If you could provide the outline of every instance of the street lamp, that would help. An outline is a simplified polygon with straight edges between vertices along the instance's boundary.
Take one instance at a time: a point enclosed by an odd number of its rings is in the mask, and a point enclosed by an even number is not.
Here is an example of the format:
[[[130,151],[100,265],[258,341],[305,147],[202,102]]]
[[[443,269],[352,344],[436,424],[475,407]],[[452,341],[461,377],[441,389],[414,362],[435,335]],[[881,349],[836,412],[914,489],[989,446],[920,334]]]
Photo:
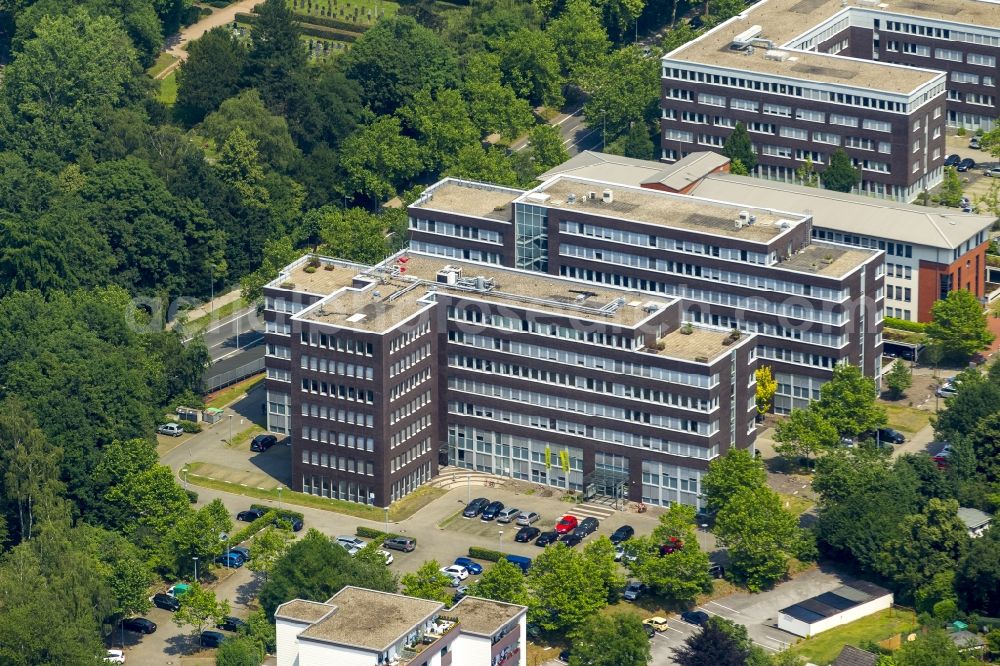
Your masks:
[[[502,543],[503,529],[499,530],[498,547],[500,549],[502,549]]]
[[[197,584],[198,580],[198,571],[197,566],[198,560],[198,556],[193,556],[192,558],[194,562],[195,581]]]
[[[471,504],[471,473],[470,473],[468,474],[467,475],[467,491],[468,495],[467,504]]]
[[[280,485],[277,487],[278,499],[278,509],[280,512],[281,508],[281,494],[282,488]]]
[[[388,515],[389,508],[387,505],[385,508],[384,506],[385,522],[385,530],[388,535],[389,530],[389,526]]]
[[[233,414],[229,414],[229,438],[228,443],[231,447],[232,441],[232,436]]]

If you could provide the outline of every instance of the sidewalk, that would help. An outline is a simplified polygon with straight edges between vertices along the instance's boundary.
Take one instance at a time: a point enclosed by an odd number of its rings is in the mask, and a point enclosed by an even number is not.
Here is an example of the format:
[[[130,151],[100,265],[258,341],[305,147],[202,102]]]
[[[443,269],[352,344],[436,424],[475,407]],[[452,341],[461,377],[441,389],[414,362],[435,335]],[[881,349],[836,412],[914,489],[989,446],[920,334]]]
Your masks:
[[[183,312],[188,324],[200,319],[217,311],[224,306],[237,301],[241,296],[241,290],[237,288],[230,291],[215,298],[214,301],[207,301],[199,306]],[[172,329],[177,323],[179,316],[166,324],[167,328]]]
[[[231,24],[235,19],[237,13],[250,13],[256,5],[260,4],[261,0],[241,0],[221,9],[214,10],[212,14],[197,22],[183,29],[178,33],[168,38],[166,51],[180,59],[177,64],[187,59],[188,53],[184,47],[191,41],[197,40],[210,30],[214,28]]]

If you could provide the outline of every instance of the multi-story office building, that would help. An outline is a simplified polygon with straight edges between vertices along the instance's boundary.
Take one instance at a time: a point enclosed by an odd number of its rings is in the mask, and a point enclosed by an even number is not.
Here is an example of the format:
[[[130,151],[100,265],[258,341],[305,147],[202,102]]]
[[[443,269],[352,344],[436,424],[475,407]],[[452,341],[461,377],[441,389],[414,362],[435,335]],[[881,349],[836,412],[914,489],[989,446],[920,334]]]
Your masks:
[[[954,209],[923,206],[772,181],[768,182],[731,175],[703,153],[695,153],[673,164],[588,152],[583,152],[539,177],[545,179],[564,174],[585,176],[605,182],[656,189],[666,183],[684,186],[680,191],[710,200],[741,202],[753,206],[800,212],[813,217],[812,236],[818,240],[882,250],[886,252],[886,316],[907,320],[930,321],[932,304],[953,290],[966,289],[981,299],[986,296],[985,254],[994,217],[964,213]]]
[[[429,188],[409,209],[414,248],[448,257],[487,256],[489,261],[529,271],[682,299],[685,320],[755,333],[759,362],[772,366],[780,385],[774,408],[783,414],[814,399],[837,363],[855,363],[870,377],[881,375],[881,330],[884,313],[884,253],[875,248],[856,248],[814,240],[811,215],[650,190],[650,186],[663,180],[647,174],[648,186],[625,185],[564,175],[555,176],[528,192],[447,179]]]
[[[885,4],[872,0],[763,0],[693,41],[665,55],[662,61],[662,159],[673,161],[695,150],[721,147],[737,121],[747,126],[759,157],[758,176],[792,182],[797,169],[810,158],[820,172],[836,148],[843,148],[862,171],[861,192],[907,201],[942,180],[945,125],[989,129],[998,114],[996,89],[1000,40],[1000,5],[994,0],[941,0],[931,3],[909,0]]]
[[[466,597],[448,611],[441,602],[347,586],[324,603],[296,599],[280,605],[275,614],[278,666],[526,666],[526,607],[473,597]]]
[[[559,487],[664,504],[671,502],[699,504],[700,480],[709,462],[732,447],[751,448],[754,443],[756,335],[719,327],[685,325],[683,300],[672,296],[409,252],[368,268],[325,259],[301,258],[265,288],[268,429],[291,435],[294,489],[316,495],[387,506],[435,475],[441,450],[453,464]],[[485,213],[494,206],[487,196]]]

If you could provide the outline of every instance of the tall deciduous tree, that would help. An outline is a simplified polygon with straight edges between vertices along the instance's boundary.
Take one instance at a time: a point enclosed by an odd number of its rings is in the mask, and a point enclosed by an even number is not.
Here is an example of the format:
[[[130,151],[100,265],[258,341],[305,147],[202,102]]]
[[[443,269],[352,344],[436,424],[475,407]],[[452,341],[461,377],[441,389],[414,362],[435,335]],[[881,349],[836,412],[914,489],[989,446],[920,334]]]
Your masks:
[[[483,573],[479,580],[470,586],[469,594],[478,597],[516,604],[527,605],[529,601],[529,595],[524,574],[520,568],[505,559],[501,559]]]
[[[193,628],[196,633],[200,633],[206,625],[213,627],[223,621],[230,611],[230,606],[227,600],[218,600],[215,591],[203,587],[195,581],[190,587],[186,593],[179,598],[180,604],[180,609],[174,613],[172,619],[180,627],[189,626]]]
[[[916,640],[906,642],[892,655],[895,666],[965,666],[968,662],[961,652],[959,648],[943,629],[933,629],[919,636]]]
[[[963,188],[959,177],[955,167],[949,166],[944,168],[944,176],[942,184],[938,194],[938,201],[943,205],[953,207],[958,207],[963,195]]]
[[[1000,613],[1000,529],[991,528],[981,537],[973,540],[965,556],[959,564],[955,579],[955,589],[962,605],[967,611],[995,617]]]
[[[886,414],[884,408],[876,404],[877,389],[873,380],[863,375],[859,367],[848,364],[837,365],[834,370],[832,379],[823,385],[820,390],[820,399],[809,407],[832,424],[841,436],[856,437],[886,425]]]
[[[187,45],[188,57],[177,72],[177,100],[175,108],[181,119],[190,126],[199,122],[207,115],[216,110],[223,101],[231,97],[239,90],[248,50],[235,38],[230,30],[219,26]]]
[[[546,28],[546,32],[554,45],[562,74],[567,80],[578,84],[583,82],[589,69],[601,61],[610,48],[610,42],[603,26],[598,8],[588,0],[570,0],[561,14],[550,22]]]
[[[990,344],[996,336],[988,329],[987,316],[975,295],[970,291],[961,288],[949,293],[945,299],[936,301],[932,306],[932,320],[925,330],[929,339],[941,346],[945,355],[954,359],[963,361]]]
[[[276,526],[265,529],[256,535],[250,545],[250,559],[247,565],[250,570],[261,573],[266,581],[269,574],[287,551],[292,538],[290,531]]]
[[[627,133],[611,142],[604,148],[604,152],[621,155],[632,158],[649,160],[654,159],[655,147],[650,135],[650,131],[647,123],[633,122]]]
[[[742,122],[737,122],[733,130],[726,139],[721,152],[732,160],[739,160],[748,172],[752,172],[755,168],[757,164],[757,155],[749,136],[745,126]]]
[[[912,386],[912,372],[905,362],[897,360],[887,374],[885,378],[889,393],[891,399],[897,400],[905,396],[906,390]]]
[[[244,71],[244,79],[249,86],[258,89],[264,102],[271,111],[282,115],[287,109],[288,100],[294,97],[298,80],[297,73],[306,66],[306,47],[299,38],[300,31],[293,19],[293,13],[289,5],[283,0],[266,0],[255,7],[256,20],[251,31],[251,45]]]
[[[748,589],[755,592],[770,586],[782,578],[787,573],[788,561],[795,553],[800,538],[795,517],[783,508],[779,496],[762,484],[755,488],[743,488],[733,495],[719,511],[714,528],[720,544],[728,547],[733,573],[745,582]]]
[[[995,484],[1000,483],[1000,411],[983,418],[965,440],[970,447],[972,455],[975,461],[975,471],[977,479],[980,483]]]
[[[401,578],[402,590],[405,595],[447,603],[450,602],[453,596],[450,591],[451,578],[440,571],[440,564],[435,560],[430,560],[423,563],[415,572],[407,573]]]
[[[238,192],[244,204],[251,208],[264,209],[270,202],[270,194],[264,184],[265,175],[260,160],[257,141],[250,138],[242,128],[236,127],[228,135],[221,147],[216,167],[221,178]]]
[[[482,136],[494,133],[500,134],[504,139],[512,140],[535,124],[529,103],[524,99],[519,98],[510,86],[502,83],[498,55],[490,53],[477,53],[469,56],[462,91],[468,105],[470,119]]]
[[[399,109],[398,114],[409,129],[415,134],[424,157],[423,162],[428,170],[439,170],[450,165],[462,147],[480,138],[480,134],[472,123],[465,101],[457,89],[441,89],[432,92],[429,88],[418,92],[407,105]]]
[[[810,408],[792,410],[788,419],[779,422],[776,427],[775,438],[775,451],[786,458],[807,458],[840,445],[840,436],[835,426],[818,411]]]
[[[256,89],[248,89],[222,102],[218,109],[207,116],[201,127],[201,133],[213,139],[217,146],[223,146],[235,128],[240,128],[248,138],[255,142],[259,157],[263,163],[278,171],[286,172],[302,157],[289,132],[288,125],[285,119],[268,111]]]
[[[32,540],[41,504],[60,494],[63,488],[58,478],[59,466],[62,455],[60,450],[49,443],[25,405],[15,398],[8,398],[0,402],[0,470],[5,499],[16,505],[16,527],[19,540]]]
[[[744,489],[762,487],[766,482],[766,471],[762,462],[754,457],[746,450],[732,448],[726,454],[710,463],[708,474],[703,477],[701,487],[708,507],[717,511],[726,505],[735,494]]]
[[[523,185],[514,169],[514,165],[504,149],[496,147],[484,148],[477,143],[467,145],[460,150],[454,164],[446,171],[444,175],[515,187]]]
[[[658,116],[659,65],[655,59],[645,58],[640,49],[631,46],[613,51],[601,59],[588,73],[585,88],[592,94],[584,106],[583,113],[589,127],[602,132],[608,142],[626,133],[637,124],[648,124]]]
[[[345,194],[351,196],[358,195],[373,203],[383,202],[394,196],[409,183],[412,178],[422,171],[424,166],[420,158],[420,146],[415,140],[402,134],[399,118],[383,115],[344,141],[341,152],[340,168],[344,176],[342,186]]]
[[[569,662],[570,666],[646,666],[651,659],[650,642],[638,617],[634,614],[620,612],[607,617],[593,617],[574,636],[572,649]]]
[[[548,105],[557,108],[562,102],[559,63],[551,39],[544,33],[536,30],[522,29],[500,40],[497,47],[504,82],[512,88],[518,96],[527,99],[534,106]]]
[[[829,164],[821,175],[822,186],[827,189],[842,192],[851,192],[861,181],[861,170],[852,164],[851,159],[842,148],[838,148],[830,156]]]
[[[693,507],[674,503],[660,518],[660,523],[654,530],[651,537],[639,537],[626,543],[626,549],[636,560],[626,560],[626,564],[633,576],[660,596],[682,605],[693,603],[697,596],[711,590],[711,577],[708,572],[709,556],[699,548],[694,528],[695,512]],[[664,556],[660,555],[659,546],[670,541],[672,537],[683,541],[683,547]]]
[[[569,159],[569,155],[563,145],[563,139],[557,127],[546,124],[537,126],[530,132],[530,154],[535,172],[539,174],[564,162]]]
[[[216,666],[260,666],[264,658],[264,651],[257,641],[248,636],[228,637],[219,648],[216,654]]]
[[[771,410],[773,403],[773,398],[778,388],[777,383],[770,366],[759,366],[755,372],[756,388],[755,400],[758,414],[762,416]]]
[[[683,645],[674,651],[674,660],[680,666],[747,666],[747,651],[731,636],[716,623],[710,622],[702,626],[701,630],[685,639]]]
[[[591,568],[585,560],[584,555],[560,543],[543,551],[533,562],[528,574],[528,585],[532,592],[529,608],[529,619],[548,631],[571,631],[579,627],[607,604],[608,591],[603,581],[595,577]]]

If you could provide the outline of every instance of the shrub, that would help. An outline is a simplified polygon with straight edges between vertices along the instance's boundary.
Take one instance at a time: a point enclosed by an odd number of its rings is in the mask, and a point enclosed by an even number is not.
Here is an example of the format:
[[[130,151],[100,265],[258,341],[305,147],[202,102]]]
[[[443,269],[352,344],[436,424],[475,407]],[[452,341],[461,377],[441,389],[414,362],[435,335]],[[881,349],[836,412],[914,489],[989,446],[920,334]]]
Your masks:
[[[926,324],[921,322],[898,319],[890,317],[884,317],[884,328],[890,328],[918,333],[926,333]]]
[[[286,509],[276,510],[273,507],[254,503],[250,508],[256,509],[260,509],[266,512],[275,512],[277,517],[285,519],[294,517],[304,521],[304,514],[294,511]]]
[[[310,274],[315,273],[317,269],[315,266],[306,266],[303,270],[305,273]]]
[[[495,562],[505,558],[507,554],[502,552],[484,548],[474,546],[470,546],[468,551],[471,558]]]
[[[376,529],[363,526],[358,526],[356,529],[356,536],[366,538],[380,542],[390,538],[403,537],[405,536],[411,539],[416,543],[417,539],[411,536],[389,533]]]
[[[184,432],[189,433],[198,433],[202,432],[203,428],[199,423],[192,422],[190,421],[182,420],[178,422],[181,426]]]
[[[275,510],[269,510],[263,515],[249,524],[248,526],[230,535],[230,542],[238,544],[245,541],[266,527],[274,523],[278,517],[278,512]]]
[[[191,490],[185,490],[190,503],[193,504],[197,503],[198,499],[198,492]]]

